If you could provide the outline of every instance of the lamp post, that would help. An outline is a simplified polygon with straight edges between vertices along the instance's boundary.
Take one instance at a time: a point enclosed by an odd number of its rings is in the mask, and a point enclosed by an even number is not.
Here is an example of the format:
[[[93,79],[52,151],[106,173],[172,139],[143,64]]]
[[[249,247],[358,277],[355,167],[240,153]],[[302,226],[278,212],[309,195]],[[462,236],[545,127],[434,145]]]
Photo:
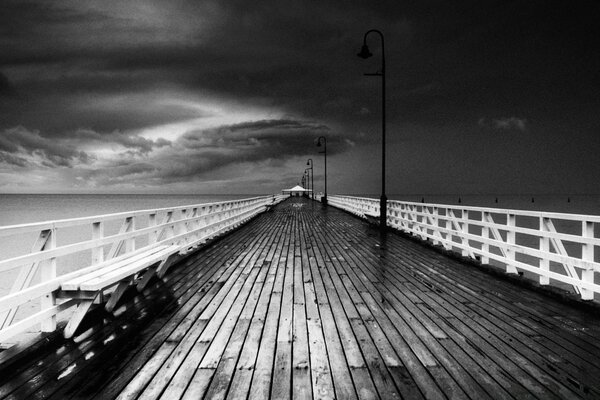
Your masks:
[[[324,150],[324,151],[318,153],[323,153],[324,155],[324,172],[325,176],[324,181],[324,195],[321,200],[322,204],[325,205],[327,204],[327,144],[326,137],[322,136],[321,135],[318,139],[317,143],[317,147],[321,147],[321,142],[323,142]]]
[[[385,102],[385,62],[384,41],[384,37],[382,32],[376,29],[371,29],[364,34],[363,45],[360,52],[356,55],[361,58],[366,59],[373,55],[369,50],[367,43],[367,37],[371,32],[376,33],[380,36],[381,42],[381,68],[380,72],[372,73],[365,73],[366,76],[380,76],[382,84],[382,166],[382,176],[380,204],[380,228],[385,230],[387,223],[387,198],[385,192],[385,131],[386,125]]]
[[[311,158],[309,158],[306,165],[309,166],[311,166],[306,170],[310,170],[310,175],[312,191],[312,200],[314,200],[314,177],[313,162]]]
[[[306,187],[309,192],[310,190],[310,175],[308,167],[304,172],[306,177],[305,181],[306,183]],[[307,197],[310,197],[308,193],[307,192]]]

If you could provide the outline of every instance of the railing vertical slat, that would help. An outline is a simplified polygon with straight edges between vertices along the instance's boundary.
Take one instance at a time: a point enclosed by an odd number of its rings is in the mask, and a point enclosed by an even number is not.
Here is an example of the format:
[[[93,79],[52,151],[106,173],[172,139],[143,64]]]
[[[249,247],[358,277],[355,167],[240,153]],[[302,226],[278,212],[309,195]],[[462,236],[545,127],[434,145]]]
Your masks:
[[[39,262],[35,262],[29,265],[21,267],[19,274],[13,284],[9,293],[15,293],[20,291],[29,286],[39,267],[40,263]],[[51,234],[51,230],[41,231],[35,243],[31,248],[31,252],[43,251],[47,247]],[[12,323],[19,307],[15,307],[5,312],[0,313],[0,329],[7,327]]]
[[[506,259],[507,257],[506,271],[507,273],[516,274],[517,270],[514,264],[515,258],[516,260],[514,246],[516,243],[516,233],[514,229],[516,225],[516,215],[509,213],[507,216],[507,220],[506,224],[507,228],[507,238],[506,240],[507,244]]]
[[[585,242],[582,246],[582,257],[583,261],[587,261],[594,262],[594,245]],[[582,236],[585,238],[594,238],[594,222],[584,221],[582,223]],[[582,281],[589,283],[594,283],[594,270],[591,266],[587,268],[582,270]],[[588,289],[581,287],[581,296],[582,300],[594,300],[594,292]]]
[[[541,235],[539,239],[539,247],[542,252],[550,253],[550,241],[549,237],[544,234],[549,231],[548,228],[548,218],[540,217],[539,224],[539,228],[541,232]],[[542,285],[547,285],[551,282],[549,276],[543,275],[549,271],[550,271],[550,263],[549,259],[545,258],[539,258],[539,265],[541,272],[539,278],[539,283]]]
[[[136,246],[135,239],[134,237],[131,238],[126,240],[125,245],[125,250],[126,252],[130,252],[134,251]],[[135,231],[136,227],[136,219],[133,217],[131,217],[129,222],[129,226],[128,231],[129,232]]]
[[[153,230],[149,233],[148,238],[148,244],[153,244],[157,242],[158,238],[158,232],[157,230]],[[157,214],[155,213],[150,213],[148,219],[148,225],[149,227],[153,227],[157,225]]]
[[[482,237],[484,240],[482,243],[482,252],[485,253],[489,253],[490,249],[489,248],[489,244],[486,240],[490,238],[490,229],[487,225],[482,225]],[[481,214],[481,219],[482,223],[485,223],[492,218],[491,217],[490,213],[483,211]],[[485,254],[481,258],[482,264],[489,264],[489,257]]]
[[[446,242],[445,246],[446,250],[452,250],[453,235],[452,224],[452,218],[454,218],[454,214],[452,210],[450,208],[446,208],[446,228],[447,232],[446,237]]]
[[[436,245],[440,242],[448,250],[454,250],[459,246],[463,256],[473,257],[480,252],[482,263],[489,264],[491,260],[504,263],[507,273],[515,274],[522,270],[537,274],[540,284],[545,285],[550,283],[551,279],[572,285],[574,292],[582,295],[582,299],[593,299],[595,294],[600,292],[600,286],[595,280],[595,276],[600,270],[600,263],[595,260],[595,248],[600,245],[600,239],[595,237],[595,224],[600,222],[600,216],[585,216],[573,214],[518,210],[510,210],[479,207],[451,206],[391,200],[388,216],[393,227],[425,240],[432,240]],[[379,203],[377,199],[330,195],[327,203],[363,217],[370,211],[376,209]],[[577,221],[583,223],[581,233],[559,232],[554,225],[553,219],[570,222]],[[538,246],[532,247],[521,241],[521,234],[538,239]],[[572,243],[582,246],[581,256],[566,248],[563,242]],[[539,226],[536,230],[524,224],[531,216],[539,220]],[[506,222],[495,223],[493,214],[506,215]],[[476,219],[469,218],[469,212],[481,213],[481,217]],[[549,269],[554,265],[562,265],[565,272]],[[519,255],[526,256],[521,260]],[[538,261],[531,261],[532,257]]]
[[[57,274],[57,262],[56,257],[52,257],[52,258],[41,263],[40,267],[41,271],[41,281],[44,282],[56,278]],[[49,309],[56,305],[55,293],[48,293],[41,297],[41,310]],[[41,322],[41,332],[51,332],[56,330],[56,314]],[[56,228],[53,228],[48,239],[45,249],[50,250],[56,248],[57,242],[57,232]]]
[[[91,256],[92,258],[92,265],[98,264],[104,261],[104,246],[93,247]],[[104,225],[101,221],[99,222],[94,222],[92,225],[92,239],[100,239],[104,237]]]
[[[461,217],[462,221],[462,234],[461,242],[463,247],[461,252],[462,256],[466,256],[465,257],[469,255],[469,241],[467,236],[466,235],[469,231],[469,214],[468,210],[463,209]]]

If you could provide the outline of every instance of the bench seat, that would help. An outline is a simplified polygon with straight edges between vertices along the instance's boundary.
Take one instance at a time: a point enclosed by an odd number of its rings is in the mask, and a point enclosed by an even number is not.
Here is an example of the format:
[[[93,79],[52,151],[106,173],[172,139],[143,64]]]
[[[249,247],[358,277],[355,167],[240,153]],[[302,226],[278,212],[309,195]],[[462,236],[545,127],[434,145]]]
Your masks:
[[[178,254],[180,249],[179,245],[160,245],[126,258],[115,260],[115,262],[70,280],[61,283],[61,287],[57,295],[58,297],[78,299],[78,304],[76,309],[64,330],[64,336],[68,338],[72,337],[87,312],[97,297],[102,294],[105,289],[118,285],[105,305],[107,311],[112,312],[118,301],[128,287],[133,283],[137,283],[137,288],[140,292],[154,275],[163,276]]]

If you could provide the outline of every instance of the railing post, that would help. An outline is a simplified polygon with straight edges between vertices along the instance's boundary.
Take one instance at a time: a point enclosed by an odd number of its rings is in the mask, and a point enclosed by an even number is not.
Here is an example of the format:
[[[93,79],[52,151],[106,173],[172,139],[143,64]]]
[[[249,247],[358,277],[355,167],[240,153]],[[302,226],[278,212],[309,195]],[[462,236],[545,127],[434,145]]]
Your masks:
[[[188,210],[186,209],[181,209],[180,212],[180,216],[179,220],[183,222],[178,223],[179,227],[179,233],[187,233],[188,229],[188,223],[184,221],[187,219]]]
[[[157,242],[158,240],[158,231],[154,229],[149,233],[148,240],[148,244],[153,244]],[[153,227],[157,225],[157,214],[152,212],[149,216],[148,225],[149,227]]]
[[[468,218],[469,214],[468,210],[463,209],[461,217],[462,221],[462,235],[461,242],[463,247],[461,250],[461,254],[465,257],[469,255],[469,251],[468,249],[469,245],[469,241],[466,235],[468,235],[469,231],[469,227]]]
[[[57,266],[56,257],[53,257],[48,260],[44,260],[41,264],[41,282],[45,282],[52,279],[56,278],[57,274]],[[56,301],[54,293],[49,293],[41,297],[41,310],[55,307]],[[56,317],[55,315],[41,322],[41,332],[51,332],[56,330]],[[45,249],[50,250],[56,248],[56,228],[52,227]]]
[[[445,222],[447,234],[446,235],[446,242],[444,245],[447,251],[448,250],[452,250],[453,235],[452,232],[452,222],[451,218],[454,218],[454,214],[451,210],[450,208],[446,208],[446,224]]]
[[[438,216],[439,218],[439,212],[438,207],[434,206],[433,209],[433,218],[432,216],[433,226],[432,235],[434,236],[433,243],[434,245],[438,245],[440,243],[438,239],[436,238],[440,235],[439,230],[439,221]]]
[[[539,239],[539,248],[541,252],[550,253],[550,241],[549,237],[544,234],[549,231],[547,227],[547,221],[549,218],[544,217],[540,217],[539,222],[539,230],[541,231],[541,235]],[[542,285],[547,285],[550,283],[550,279],[547,273],[550,269],[550,262],[548,258],[542,257],[539,261],[539,267],[541,271],[539,278],[539,283]]]
[[[171,224],[163,229],[165,229],[165,236],[168,240],[169,239],[176,235],[175,234],[175,225],[173,219],[173,211],[168,211],[165,216],[165,221]]]
[[[594,261],[594,246],[589,243],[584,243],[582,246],[582,260],[592,262]],[[582,234],[583,238],[588,239],[594,237],[594,222],[584,221],[582,223]],[[582,281],[588,283],[594,283],[594,270],[591,266],[585,268],[582,272]],[[581,287],[581,296],[582,300],[594,300],[594,291]]]
[[[92,248],[92,265],[98,264],[104,261],[104,247],[103,245]],[[102,221],[92,223],[92,239],[102,239],[104,236],[104,225]]]
[[[482,225],[482,237],[485,241],[482,241],[482,253],[489,253],[489,244],[487,241],[490,237],[490,229],[487,225]],[[483,212],[482,210],[481,217],[482,224],[487,224],[490,220],[489,215],[490,217],[490,212]],[[489,258],[486,254],[482,254],[481,259],[481,264],[489,264]]]
[[[512,245],[515,245],[516,233],[514,229],[513,229],[516,225],[516,215],[508,213],[507,216],[507,248],[506,255],[507,259],[506,272],[509,273],[516,274],[517,270],[513,262],[516,260],[515,255],[515,250]]]
[[[135,250],[135,238],[130,238],[126,240],[125,245],[125,251],[127,252],[131,252]],[[135,218],[133,217],[129,217],[127,218],[128,226],[128,232],[132,232],[135,231]]]

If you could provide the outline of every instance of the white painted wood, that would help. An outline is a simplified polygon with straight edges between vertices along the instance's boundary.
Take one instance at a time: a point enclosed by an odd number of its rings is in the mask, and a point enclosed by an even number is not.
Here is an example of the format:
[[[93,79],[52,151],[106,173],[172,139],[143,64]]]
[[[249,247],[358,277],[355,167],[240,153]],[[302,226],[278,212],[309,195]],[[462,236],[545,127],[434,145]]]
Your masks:
[[[86,300],[80,300],[76,308],[76,309],[64,330],[64,338],[71,338],[77,329],[93,303],[93,300],[84,299]]]
[[[105,305],[105,310],[108,312],[112,312],[119,300],[125,292],[129,287],[131,282],[131,278],[127,280],[124,280],[118,283],[117,288],[113,292],[108,300]]]
[[[539,228],[542,233],[539,238],[539,248],[541,252],[550,253],[550,238],[543,233],[548,232],[548,219],[540,216],[539,221]],[[548,257],[539,258],[539,266],[542,272],[539,277],[539,283],[542,285],[546,285],[550,284],[550,279],[546,272],[550,270],[550,261]]]
[[[40,264],[41,280],[42,282],[55,279],[57,275],[57,259],[54,257],[44,261]],[[54,292],[50,292],[43,295],[40,300],[42,311],[52,309],[56,304],[56,298]],[[54,314],[41,322],[41,332],[53,332],[56,328],[56,315]],[[56,229],[51,231],[51,232],[45,247],[49,250],[56,248],[57,240],[57,236]]]
[[[79,286],[80,290],[87,291],[92,291],[105,289],[130,276],[144,269],[157,262],[161,261],[178,248],[172,247],[167,247],[161,251],[137,261],[123,265],[118,268],[107,271],[100,275],[84,281]]]
[[[150,248],[131,257],[120,257],[117,259],[113,259],[114,262],[104,264],[103,268],[98,268],[80,276],[65,281],[61,283],[61,289],[64,291],[81,290],[81,284],[92,279],[99,277],[112,271],[123,267],[129,264],[133,264],[143,260],[155,257],[155,254],[165,250],[170,247],[166,245],[162,245]]]
[[[515,250],[516,238],[516,233],[514,229],[516,225],[516,215],[510,212],[507,216],[507,240],[506,255],[507,261],[506,268],[506,272],[510,274],[516,274],[517,270],[514,262],[516,258]]]
[[[92,223],[92,239],[95,240],[100,239],[104,237],[104,223],[101,221]],[[92,249],[92,265],[98,264],[104,261],[104,246],[98,246],[93,248]]]
[[[585,299],[593,298],[594,293],[600,293],[594,281],[595,274],[600,272],[600,264],[594,258],[594,250],[600,247],[600,238],[596,238],[594,234],[595,224],[600,223],[600,216],[517,210],[456,206],[410,202],[403,202],[391,200],[388,204],[388,217],[392,227],[440,244],[447,249],[456,249],[463,254],[472,257],[479,254],[482,262],[487,264],[492,260],[505,264],[507,273],[517,273],[517,268],[538,274],[541,284],[549,284],[551,279],[573,285],[573,290]],[[367,215],[368,210],[378,204],[378,200],[346,196],[328,196],[328,203],[362,217]],[[557,231],[554,221],[581,222],[583,228],[580,235]],[[538,239],[538,248],[532,248],[516,243],[516,233],[528,235]],[[533,217],[541,221],[537,229],[520,225],[519,217]],[[564,240],[581,246],[581,258],[569,254],[564,245]],[[517,254],[527,255],[537,259],[532,265],[517,260]],[[564,267],[564,273],[550,271],[550,265],[553,261]],[[501,215],[506,215],[506,223],[495,222],[502,219]],[[468,231],[471,224],[474,228],[472,232],[482,232],[476,234]],[[482,218],[470,218],[470,212]],[[461,218],[455,217],[460,210]]]
[[[32,252],[0,261],[0,272],[21,267],[18,286],[14,292],[0,298],[0,312],[14,310],[22,304],[40,297],[44,308],[35,318],[47,317],[44,330],[54,330],[56,314],[75,303],[63,303],[60,307],[55,304],[55,294],[64,286],[60,292],[62,297],[70,290],[74,297],[89,299],[93,292],[86,292],[86,296],[76,296],[76,291],[82,284],[91,282],[99,289],[103,284],[116,285],[125,273],[138,274],[136,268],[146,269],[154,263],[169,259],[169,255],[187,251],[207,239],[207,227],[210,237],[226,232],[265,210],[267,205],[272,205],[284,200],[287,196],[263,196],[229,202],[211,203],[193,206],[147,210],[55,221],[0,227],[0,237],[33,232],[48,231],[53,242],[43,246],[35,244]],[[56,263],[58,258],[87,250],[91,251],[90,265],[61,276],[56,276]],[[80,240],[56,247],[56,233],[58,229],[86,224],[92,228],[92,240]],[[123,221],[119,233],[109,236],[104,236],[104,224],[109,221]],[[0,329],[0,337],[7,338],[21,331],[19,327],[26,326],[20,322]],[[31,286],[31,278],[37,265],[43,266],[42,282]],[[140,249],[135,249],[135,240],[146,236],[148,245]],[[136,219],[147,218],[147,228],[137,229]],[[163,223],[157,224],[158,215],[164,215]],[[105,246],[111,246],[105,258],[103,250]],[[173,220],[172,215],[181,215],[181,219]],[[101,296],[103,288],[97,290],[97,295]],[[78,311],[75,318],[84,317],[77,314],[84,311]],[[168,262],[162,273],[168,269]]]
[[[582,246],[582,259],[585,261],[589,261],[593,262],[594,258],[594,247],[587,243]],[[594,223],[587,221],[582,221],[582,236],[589,238],[594,236]],[[582,269],[582,274],[581,278],[583,282],[594,284],[594,272],[593,268]],[[581,290],[581,298],[584,300],[594,300],[594,292],[586,288],[582,287]]]
[[[489,239],[490,235],[490,230],[489,226],[482,225],[487,221],[492,218],[489,214],[489,212],[481,211],[481,216],[482,236],[483,239]],[[489,253],[489,243],[483,240],[481,249],[483,253]],[[489,258],[485,256],[482,256],[481,259],[482,264],[489,264]]]
[[[0,330],[0,342],[4,342],[9,339],[26,330],[59,313],[72,307],[76,304],[76,300],[67,300],[67,301],[48,309],[42,310],[15,323],[4,329]]]
[[[157,215],[156,213],[152,213],[150,214],[149,215],[148,226],[153,229],[152,230],[149,234],[148,241],[150,245],[156,243],[158,239],[158,232],[155,228],[157,224]]]
[[[469,210],[463,209],[461,215],[461,219],[462,221],[461,226],[462,236],[461,238],[463,246],[462,251],[462,255],[466,257],[469,255],[469,242],[468,238],[469,232]]]
[[[39,262],[35,262],[28,267],[21,268],[17,277],[9,293],[12,294],[17,293],[25,288],[29,286],[39,266]],[[45,249],[51,234],[51,230],[45,230],[41,232],[31,250],[33,252],[43,251]],[[9,326],[13,321],[19,307],[15,307],[0,314],[0,329]]]

